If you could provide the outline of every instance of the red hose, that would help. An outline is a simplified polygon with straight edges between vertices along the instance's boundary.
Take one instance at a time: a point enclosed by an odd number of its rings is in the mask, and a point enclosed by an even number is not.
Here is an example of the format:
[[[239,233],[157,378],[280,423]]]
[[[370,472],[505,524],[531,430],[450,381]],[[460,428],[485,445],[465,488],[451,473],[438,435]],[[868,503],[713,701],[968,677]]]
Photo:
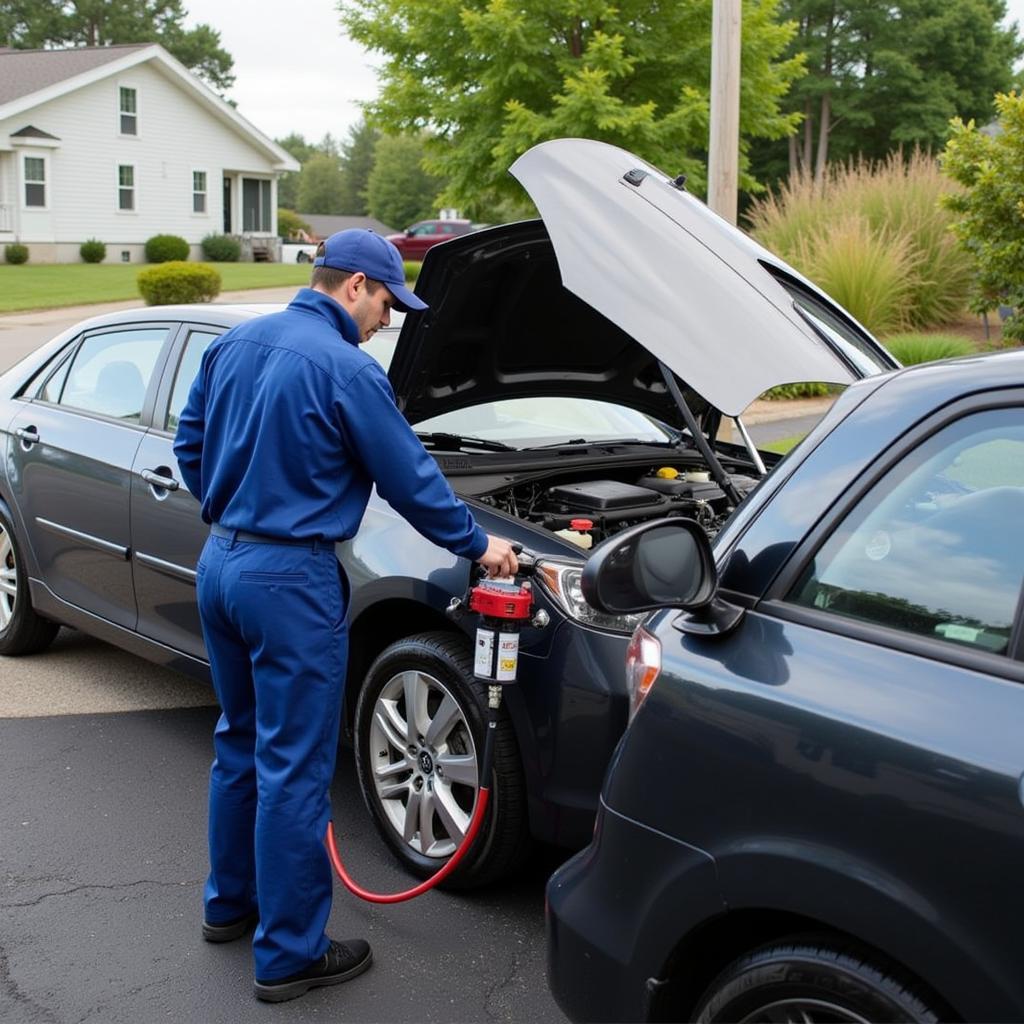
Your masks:
[[[403,902],[414,898],[430,890],[450,875],[458,865],[472,845],[482,824],[489,800],[490,792],[489,787],[481,787],[478,792],[475,810],[466,833],[461,843],[445,864],[434,874],[413,888],[405,891],[387,894],[374,893],[360,887],[350,876],[340,858],[334,835],[333,822],[329,822],[326,835],[326,843],[331,862],[341,882],[352,894],[368,902],[387,904]]]

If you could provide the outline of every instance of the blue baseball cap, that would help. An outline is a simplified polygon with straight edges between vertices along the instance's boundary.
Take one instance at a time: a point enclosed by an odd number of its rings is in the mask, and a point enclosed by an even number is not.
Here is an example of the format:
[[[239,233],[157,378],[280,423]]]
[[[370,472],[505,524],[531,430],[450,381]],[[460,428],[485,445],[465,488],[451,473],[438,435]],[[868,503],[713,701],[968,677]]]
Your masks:
[[[403,312],[418,311],[428,308],[427,304],[406,288],[403,262],[399,251],[391,242],[369,229],[348,229],[333,234],[324,241],[324,253],[314,259],[314,267],[323,266],[352,273],[361,272],[369,279],[383,283],[395,298],[394,307]]]

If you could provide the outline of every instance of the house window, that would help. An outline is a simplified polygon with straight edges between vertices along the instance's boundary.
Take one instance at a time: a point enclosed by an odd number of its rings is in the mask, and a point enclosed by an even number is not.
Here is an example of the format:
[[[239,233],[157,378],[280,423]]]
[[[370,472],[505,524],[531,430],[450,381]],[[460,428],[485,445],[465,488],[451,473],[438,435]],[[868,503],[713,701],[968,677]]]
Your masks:
[[[207,212],[207,175],[205,171],[193,171],[193,212],[201,214]]]
[[[272,183],[268,180],[243,178],[242,210],[243,214],[243,231],[252,232],[269,232],[271,228],[271,189]]]
[[[134,165],[118,165],[118,209],[122,211],[135,211],[135,192]]]
[[[41,157],[33,157],[25,156],[24,161],[25,206],[41,208],[46,206],[46,174],[45,159]]]
[[[119,103],[120,133],[126,135],[137,135],[137,91],[133,88],[119,87]]]

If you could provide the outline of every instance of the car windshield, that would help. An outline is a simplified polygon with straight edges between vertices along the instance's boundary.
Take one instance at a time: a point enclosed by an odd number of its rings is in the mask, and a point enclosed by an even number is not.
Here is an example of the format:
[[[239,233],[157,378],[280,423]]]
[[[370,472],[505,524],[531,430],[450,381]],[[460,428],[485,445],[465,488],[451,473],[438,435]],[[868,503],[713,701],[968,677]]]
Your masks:
[[[501,442],[516,448],[561,444],[621,440],[634,440],[647,443],[673,443],[679,436],[671,428],[633,409],[612,403],[591,399],[553,396],[501,400],[450,412],[415,423],[418,433],[443,433]],[[392,314],[392,329],[381,331],[362,347],[387,369],[393,356],[401,324],[400,314]]]

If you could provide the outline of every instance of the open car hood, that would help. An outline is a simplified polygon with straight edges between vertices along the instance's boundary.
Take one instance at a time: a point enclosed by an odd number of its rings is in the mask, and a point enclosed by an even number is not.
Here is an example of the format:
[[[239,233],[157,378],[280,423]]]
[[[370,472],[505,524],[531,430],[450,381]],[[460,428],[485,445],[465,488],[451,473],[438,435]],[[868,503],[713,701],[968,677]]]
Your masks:
[[[509,398],[549,395],[598,399],[632,407],[681,428],[684,421],[662,378],[659,361],[672,369],[695,416],[710,406],[733,417],[772,386],[806,380],[843,384],[896,365],[868,333],[803,277],[715,214],[656,169],[623,150],[594,141],[567,139],[537,145],[510,168],[537,206],[543,220],[506,225],[454,239],[428,250],[416,289],[431,309],[405,319],[389,372],[400,406],[413,424],[456,409]],[[808,320],[793,296],[819,315]]]

